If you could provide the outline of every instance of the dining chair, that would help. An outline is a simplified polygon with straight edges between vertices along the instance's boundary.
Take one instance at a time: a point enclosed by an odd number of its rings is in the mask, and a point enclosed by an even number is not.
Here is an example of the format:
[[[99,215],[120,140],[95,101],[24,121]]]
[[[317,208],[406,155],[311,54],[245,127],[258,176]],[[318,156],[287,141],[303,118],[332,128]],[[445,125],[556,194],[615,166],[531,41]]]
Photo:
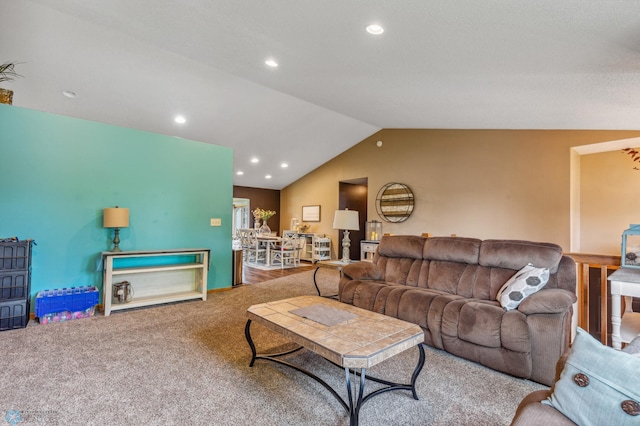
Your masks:
[[[289,230],[285,230],[283,231],[282,232],[282,237],[294,237],[292,236],[298,237],[298,233],[295,231]]]
[[[297,234],[293,234],[283,233],[282,239],[279,245],[271,249],[271,264],[274,265],[280,263],[282,270],[286,264],[298,266],[299,262],[298,260],[299,254],[298,249],[299,245],[298,241],[299,241]]]
[[[248,251],[248,233],[249,229],[238,229],[237,232],[237,236],[240,242],[240,246],[242,250],[243,262],[247,260],[246,259]]]
[[[243,252],[247,251],[246,252],[245,262],[250,263],[257,264],[261,260],[266,260],[266,248],[262,247],[261,246],[257,238],[257,230],[253,229],[248,229],[246,233],[246,248],[243,247]]]

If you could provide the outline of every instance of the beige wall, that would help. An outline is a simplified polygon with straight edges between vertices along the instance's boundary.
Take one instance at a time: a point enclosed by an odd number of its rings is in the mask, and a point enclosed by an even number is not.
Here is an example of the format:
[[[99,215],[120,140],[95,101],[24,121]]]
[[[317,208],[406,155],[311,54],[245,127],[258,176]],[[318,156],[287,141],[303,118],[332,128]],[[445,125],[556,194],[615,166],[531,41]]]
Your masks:
[[[640,171],[633,168],[640,167],[640,163],[634,163],[629,156],[618,150],[581,156],[580,178],[581,182],[580,201],[581,222],[580,227],[581,242],[580,250],[586,253],[609,254],[619,255],[621,247],[621,235],[623,230],[628,229],[630,224],[640,224]]]
[[[310,223],[312,232],[328,233],[334,243],[338,243],[337,232],[332,229],[333,212],[338,206],[338,182],[368,177],[369,193],[368,198],[369,220],[381,220],[376,213],[375,198],[380,187],[389,182],[405,183],[413,190],[416,202],[412,217],[399,224],[383,223],[383,233],[416,234],[427,232],[437,235],[456,235],[483,238],[514,238],[556,242],[569,251],[572,225],[571,202],[580,199],[570,191],[572,178],[571,163],[577,161],[571,147],[640,136],[640,131],[530,131],[508,130],[408,130],[386,129],[375,134],[282,190],[281,195],[281,229],[288,229],[291,217],[300,218],[301,205],[321,204],[321,223]],[[382,141],[382,147],[376,147],[376,141]]]

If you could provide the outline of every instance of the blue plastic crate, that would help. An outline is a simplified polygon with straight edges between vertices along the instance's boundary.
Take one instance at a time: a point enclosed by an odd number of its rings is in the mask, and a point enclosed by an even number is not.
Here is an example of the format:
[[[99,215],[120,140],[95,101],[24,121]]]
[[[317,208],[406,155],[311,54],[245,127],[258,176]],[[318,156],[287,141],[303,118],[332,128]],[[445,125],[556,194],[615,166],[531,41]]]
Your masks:
[[[41,318],[48,314],[64,312],[66,311],[75,312],[85,311],[94,307],[98,304],[99,298],[99,290],[94,286],[81,286],[83,287],[67,288],[41,291],[37,294],[36,301],[36,308],[35,313],[37,317]]]

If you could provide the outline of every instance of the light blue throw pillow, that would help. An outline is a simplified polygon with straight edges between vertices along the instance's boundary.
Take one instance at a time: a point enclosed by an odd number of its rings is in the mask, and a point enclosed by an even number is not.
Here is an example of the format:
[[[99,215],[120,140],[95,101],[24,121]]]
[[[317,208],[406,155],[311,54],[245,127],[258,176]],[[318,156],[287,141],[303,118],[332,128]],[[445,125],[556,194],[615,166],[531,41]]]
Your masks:
[[[619,426],[640,425],[640,359],[629,354],[603,345],[579,327],[578,332],[559,380],[555,383],[552,395],[542,402],[555,408],[575,423],[582,426],[595,425],[614,425]]]

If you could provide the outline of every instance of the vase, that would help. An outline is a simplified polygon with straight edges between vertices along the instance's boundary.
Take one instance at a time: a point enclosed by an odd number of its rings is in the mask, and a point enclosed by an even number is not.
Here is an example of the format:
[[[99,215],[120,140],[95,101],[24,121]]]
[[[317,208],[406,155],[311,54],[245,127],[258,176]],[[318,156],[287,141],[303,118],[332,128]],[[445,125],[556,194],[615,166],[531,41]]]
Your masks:
[[[3,104],[12,105],[12,103],[13,91],[6,89],[4,89],[0,88],[0,103]]]
[[[260,222],[259,220],[255,220],[254,223],[254,229],[257,230],[260,228]]]
[[[258,234],[261,235],[269,235],[271,234],[271,230],[269,226],[267,224],[267,220],[263,218],[263,222],[258,231]]]

